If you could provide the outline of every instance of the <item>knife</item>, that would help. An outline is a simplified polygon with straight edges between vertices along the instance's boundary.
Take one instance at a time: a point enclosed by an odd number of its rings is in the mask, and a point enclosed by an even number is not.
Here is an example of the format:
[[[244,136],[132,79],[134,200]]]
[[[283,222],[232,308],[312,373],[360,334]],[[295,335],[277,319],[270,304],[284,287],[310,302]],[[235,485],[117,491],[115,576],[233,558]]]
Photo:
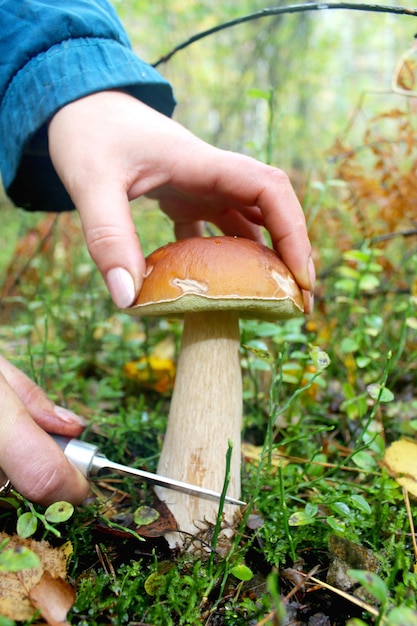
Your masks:
[[[99,476],[101,470],[106,470],[114,472],[118,474],[136,477],[147,483],[178,491],[201,498],[219,501],[222,495],[215,491],[145,471],[111,461],[105,455],[100,452],[99,447],[93,444],[76,439],[57,435],[51,435],[56,443],[60,446],[68,460],[88,479]],[[225,502],[239,506],[247,504],[242,501],[226,495]]]

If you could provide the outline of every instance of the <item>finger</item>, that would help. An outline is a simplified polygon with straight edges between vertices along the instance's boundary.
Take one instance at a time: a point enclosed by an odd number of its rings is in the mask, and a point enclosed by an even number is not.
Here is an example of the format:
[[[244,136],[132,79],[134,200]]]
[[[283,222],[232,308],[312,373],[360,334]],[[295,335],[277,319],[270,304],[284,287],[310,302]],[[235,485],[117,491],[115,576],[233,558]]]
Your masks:
[[[50,121],[48,129],[49,153],[56,170],[79,212],[89,252],[102,274],[116,305],[121,308],[130,306],[142,284],[144,268],[144,259],[132,219],[128,198],[128,186],[126,179],[135,167],[125,154],[124,147],[132,138],[133,131],[137,129],[137,122],[129,123],[132,105],[136,100],[125,94],[113,92],[102,92],[79,99],[61,108]]]
[[[175,236],[177,240],[190,238],[193,237],[200,237],[204,235],[204,229],[205,221],[196,221],[194,222],[176,222],[174,225],[174,230]]]
[[[247,221],[240,213],[233,211],[229,211],[218,215],[214,214],[209,220],[212,224],[218,227],[225,235],[237,237],[242,237],[254,240],[265,245],[266,242],[261,230],[259,227]],[[176,239],[183,239],[193,237],[199,237],[204,236],[205,226],[206,222],[202,221],[188,223],[186,222],[179,222],[175,223],[174,228]]]
[[[240,202],[244,206],[256,206],[261,210],[264,225],[270,234],[273,246],[294,275],[301,287],[307,290],[311,290],[315,287],[311,283],[312,276],[309,270],[309,261],[311,257],[311,246],[308,236],[304,214],[301,206],[286,174],[280,170],[263,164],[249,157],[242,155],[218,152],[211,167],[206,166],[206,170],[212,173],[211,187],[216,188],[217,192]]]
[[[176,238],[181,239],[197,236],[203,236],[206,222],[209,222],[216,226],[226,235],[250,238],[265,244],[265,239],[259,226],[263,223],[262,215],[258,207],[247,207],[235,202],[231,199],[227,199],[228,208],[224,209],[223,203],[219,202],[219,199],[202,199],[198,201],[175,190],[161,188],[152,193],[158,200],[161,209],[173,219]],[[197,207],[200,221],[190,219],[192,215],[196,213]]]
[[[211,221],[226,235],[251,239],[265,245],[266,241],[261,229],[258,225],[248,221],[244,215],[237,211],[231,210],[229,211],[225,211],[212,217]]]
[[[75,504],[80,502],[86,497],[89,488],[88,483],[83,477],[66,459],[62,452],[49,436],[32,420],[23,403],[7,382],[4,376],[0,373],[0,465],[5,474],[9,477],[13,486],[28,499],[46,505],[59,500],[65,500]]]
[[[145,268],[145,261],[132,217],[130,205],[126,193],[120,188],[102,184],[99,189],[95,186],[87,188],[74,199],[79,212],[88,249],[91,256],[103,276],[115,304],[121,309],[130,306],[142,285]]]
[[[274,248],[294,274],[300,286],[309,291],[314,290],[314,274],[311,270],[311,245],[308,237],[305,218],[297,198],[286,176],[278,170],[273,170],[270,174],[274,184],[265,185],[259,194],[257,202],[262,211],[265,225],[271,235],[272,244]]]
[[[50,433],[55,433],[71,437],[76,437],[80,435],[84,429],[86,423],[83,419],[67,409],[63,407],[55,405],[46,395],[43,390],[39,387],[21,371],[10,363],[4,357],[0,356],[0,371],[10,386],[19,397],[21,401],[30,415],[43,430]]]

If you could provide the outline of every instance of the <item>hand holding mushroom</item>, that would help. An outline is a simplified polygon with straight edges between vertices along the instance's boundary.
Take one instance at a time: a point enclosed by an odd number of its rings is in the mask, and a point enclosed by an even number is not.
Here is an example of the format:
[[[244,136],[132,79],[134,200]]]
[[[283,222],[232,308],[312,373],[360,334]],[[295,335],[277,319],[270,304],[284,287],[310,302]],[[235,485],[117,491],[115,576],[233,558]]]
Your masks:
[[[148,257],[143,287],[133,307],[126,311],[133,315],[184,316],[184,329],[175,385],[169,415],[168,425],[157,473],[221,492],[224,484],[228,441],[233,443],[229,496],[240,498],[240,444],[242,421],[242,386],[239,353],[239,317],[278,320],[302,314],[303,300],[301,291],[290,272],[273,251],[251,240],[229,237],[199,238],[183,240],[160,248]],[[177,522],[179,530],[193,535],[216,521],[217,507],[212,502],[158,488],[158,493],[166,502]],[[167,538],[171,545],[183,544],[179,534],[173,534]],[[227,505],[225,513],[226,522],[233,522],[233,506]]]
[[[314,287],[314,269],[310,258],[311,252],[304,215],[287,176],[281,171],[245,156],[217,149],[202,141],[180,125],[125,93],[110,91],[94,94],[71,103],[59,110],[49,124],[49,148],[54,165],[80,214],[89,251],[103,275],[116,305],[123,308],[131,305],[141,288],[145,263],[131,215],[129,201],[145,194],[157,197],[161,207],[174,221],[177,239],[201,235],[202,219],[214,223],[227,235],[238,236],[262,242],[261,225],[269,231],[274,248],[292,272],[299,285],[309,293]]]

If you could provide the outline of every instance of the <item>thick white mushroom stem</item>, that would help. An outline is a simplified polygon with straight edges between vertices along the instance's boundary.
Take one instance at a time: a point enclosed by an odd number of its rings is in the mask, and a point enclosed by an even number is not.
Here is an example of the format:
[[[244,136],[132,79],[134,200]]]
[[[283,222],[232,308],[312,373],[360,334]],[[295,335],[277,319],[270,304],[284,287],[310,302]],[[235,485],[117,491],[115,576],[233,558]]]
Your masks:
[[[229,439],[233,445],[229,486],[227,494],[235,498],[240,498],[241,437],[242,417],[242,379],[239,355],[240,343],[238,313],[225,311],[186,313],[184,320],[184,328],[174,390],[170,408],[168,424],[158,468],[159,474],[221,492],[225,481],[226,455]],[[166,503],[176,520],[179,530],[195,535],[200,530],[207,528],[207,523],[215,524],[219,503],[157,487],[158,496]],[[166,537],[172,547],[176,545],[182,546],[187,537],[174,533]],[[234,505],[225,505],[224,520],[231,523],[237,510]]]

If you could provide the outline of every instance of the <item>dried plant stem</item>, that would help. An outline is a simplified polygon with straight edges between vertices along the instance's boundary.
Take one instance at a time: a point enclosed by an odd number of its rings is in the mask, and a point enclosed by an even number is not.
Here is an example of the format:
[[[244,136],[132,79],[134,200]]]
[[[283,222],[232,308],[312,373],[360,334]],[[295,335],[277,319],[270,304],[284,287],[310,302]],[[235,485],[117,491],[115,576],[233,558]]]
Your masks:
[[[407,513],[410,527],[413,546],[414,553],[415,557],[415,570],[417,567],[417,543],[415,534],[415,530],[410,503],[408,491],[404,486],[402,490]]]

